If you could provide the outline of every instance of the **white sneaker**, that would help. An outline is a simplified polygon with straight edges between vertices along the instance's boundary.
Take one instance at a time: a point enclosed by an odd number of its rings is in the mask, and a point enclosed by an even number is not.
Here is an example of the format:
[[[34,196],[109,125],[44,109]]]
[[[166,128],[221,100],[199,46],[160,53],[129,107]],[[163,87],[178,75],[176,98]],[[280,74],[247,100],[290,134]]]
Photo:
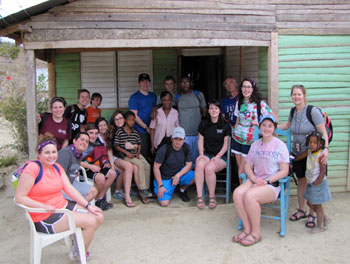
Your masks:
[[[69,258],[71,261],[75,261],[80,260],[79,252],[76,252],[71,250],[69,253]],[[89,261],[93,256],[93,255],[89,250],[86,254],[86,261]]]

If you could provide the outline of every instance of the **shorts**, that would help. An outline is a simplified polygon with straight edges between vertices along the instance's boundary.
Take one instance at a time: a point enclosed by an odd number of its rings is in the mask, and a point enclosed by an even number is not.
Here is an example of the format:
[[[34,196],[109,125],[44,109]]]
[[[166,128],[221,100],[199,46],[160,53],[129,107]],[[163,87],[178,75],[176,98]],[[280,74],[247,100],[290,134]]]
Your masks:
[[[101,172],[96,173],[91,170],[88,170],[86,171],[87,177],[94,180],[94,179],[98,173],[102,173],[105,177],[106,176],[110,168],[104,168],[99,171]]]
[[[320,185],[316,186],[312,184],[307,184],[307,186],[304,194],[304,198],[312,204],[316,205],[321,204],[322,204],[331,200],[332,198],[329,186],[328,181],[327,179],[324,179]]]
[[[75,189],[79,191],[80,194],[84,197],[86,197],[90,190],[93,186],[88,183],[84,182],[82,182],[75,180],[72,184],[72,185]],[[68,200],[72,201],[72,200],[63,190],[64,198]]]
[[[227,163],[227,156],[225,153],[220,159],[226,163]],[[209,160],[210,160],[215,157],[216,157],[216,155],[204,154],[205,156],[209,158]]]
[[[307,157],[304,158],[304,159],[296,161],[294,159],[292,164],[293,166],[293,171],[295,174],[297,178],[304,178],[305,176],[306,169]]]
[[[266,185],[273,190],[275,194],[275,201],[279,198],[280,190],[280,188],[279,183],[277,187],[276,186],[274,183]]]
[[[63,218],[64,214],[65,213],[52,213],[49,217],[44,220],[38,222],[34,222],[35,227],[37,232],[39,232],[49,234],[54,234],[56,233],[53,226],[57,223]],[[77,206],[77,203],[73,201],[67,201],[67,206],[66,204],[65,209],[67,209],[71,211],[74,211]]]
[[[158,202],[159,201],[171,200],[171,199],[176,188],[176,184],[174,187],[172,184],[172,179],[162,179],[162,183],[166,190],[163,195],[163,198],[158,198]],[[180,178],[179,183],[180,186],[186,186],[190,185],[194,178],[194,172],[195,171],[191,170],[188,172]],[[156,180],[154,178],[154,191],[157,195],[158,191],[158,185]]]
[[[239,154],[243,156],[243,157],[247,157],[248,153],[250,149],[251,145],[247,145],[239,143],[235,140],[233,138],[231,145],[231,149],[232,153]]]

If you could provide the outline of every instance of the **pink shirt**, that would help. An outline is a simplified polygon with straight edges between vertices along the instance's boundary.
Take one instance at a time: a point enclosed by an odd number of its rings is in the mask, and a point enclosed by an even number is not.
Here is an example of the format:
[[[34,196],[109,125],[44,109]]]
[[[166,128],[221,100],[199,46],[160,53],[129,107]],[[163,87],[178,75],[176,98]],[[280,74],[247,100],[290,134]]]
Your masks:
[[[289,163],[289,153],[286,144],[278,138],[274,137],[271,141],[266,144],[262,144],[262,139],[257,140],[252,144],[247,157],[245,161],[253,166],[253,170],[256,177],[260,178],[264,178],[269,177],[275,174],[279,171],[279,163]]]
[[[163,137],[167,136],[167,137],[171,136],[172,132],[175,127],[179,126],[178,115],[178,111],[173,108],[172,107],[168,115],[169,116],[166,116],[162,107],[157,110],[157,116],[156,120],[152,120],[150,124],[150,128],[155,129],[154,144],[156,149],[158,145],[159,145],[163,138]]]

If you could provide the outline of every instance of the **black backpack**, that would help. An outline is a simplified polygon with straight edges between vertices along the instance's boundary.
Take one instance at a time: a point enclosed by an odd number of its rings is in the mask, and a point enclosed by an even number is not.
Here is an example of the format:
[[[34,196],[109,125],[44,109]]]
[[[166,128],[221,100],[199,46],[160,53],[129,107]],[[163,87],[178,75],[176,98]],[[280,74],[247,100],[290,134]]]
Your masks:
[[[167,160],[169,156],[171,151],[172,145],[171,137],[164,137],[161,142],[158,146],[157,150],[159,150],[161,147],[162,146],[166,144],[166,149],[165,156],[163,162],[163,163]],[[189,151],[188,146],[185,142],[184,145],[183,144],[182,149],[184,153],[185,157],[186,157]]]
[[[316,107],[319,110],[323,117],[325,121],[325,127],[327,132],[328,138],[328,142],[329,144],[332,140],[333,136],[333,128],[331,118],[324,112],[320,108]],[[316,126],[312,119],[311,112],[313,107],[315,107],[316,106],[308,105],[306,111],[306,115],[309,122],[314,126],[315,130],[317,130]],[[292,119],[296,109],[296,107],[293,107],[290,114]]]

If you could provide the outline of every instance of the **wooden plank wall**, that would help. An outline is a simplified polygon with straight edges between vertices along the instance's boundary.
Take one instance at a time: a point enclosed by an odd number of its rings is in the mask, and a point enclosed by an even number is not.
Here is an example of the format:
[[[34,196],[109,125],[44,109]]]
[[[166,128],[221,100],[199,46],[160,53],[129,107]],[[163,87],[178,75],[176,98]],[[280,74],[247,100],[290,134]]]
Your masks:
[[[226,76],[232,76],[239,84],[240,78],[240,47],[226,47]]]
[[[268,49],[265,47],[259,47],[258,50],[258,77],[259,81],[258,86],[260,92],[263,96],[266,101],[268,101],[268,69],[267,71],[268,65]]]
[[[332,191],[341,192],[346,190],[348,178],[349,160],[350,110],[350,36],[302,36],[280,35],[279,38],[279,104],[280,108],[279,115],[281,122],[286,122],[290,109],[293,105],[290,95],[291,86],[295,84],[303,84],[307,90],[307,99],[309,104],[315,105],[321,107],[332,119],[334,134],[333,140],[330,145],[329,172],[329,180]]]
[[[67,101],[68,105],[77,103],[77,92],[81,87],[80,61],[80,55],[78,52],[73,54],[56,54],[55,60],[56,64],[56,86],[57,96],[64,97]]]

